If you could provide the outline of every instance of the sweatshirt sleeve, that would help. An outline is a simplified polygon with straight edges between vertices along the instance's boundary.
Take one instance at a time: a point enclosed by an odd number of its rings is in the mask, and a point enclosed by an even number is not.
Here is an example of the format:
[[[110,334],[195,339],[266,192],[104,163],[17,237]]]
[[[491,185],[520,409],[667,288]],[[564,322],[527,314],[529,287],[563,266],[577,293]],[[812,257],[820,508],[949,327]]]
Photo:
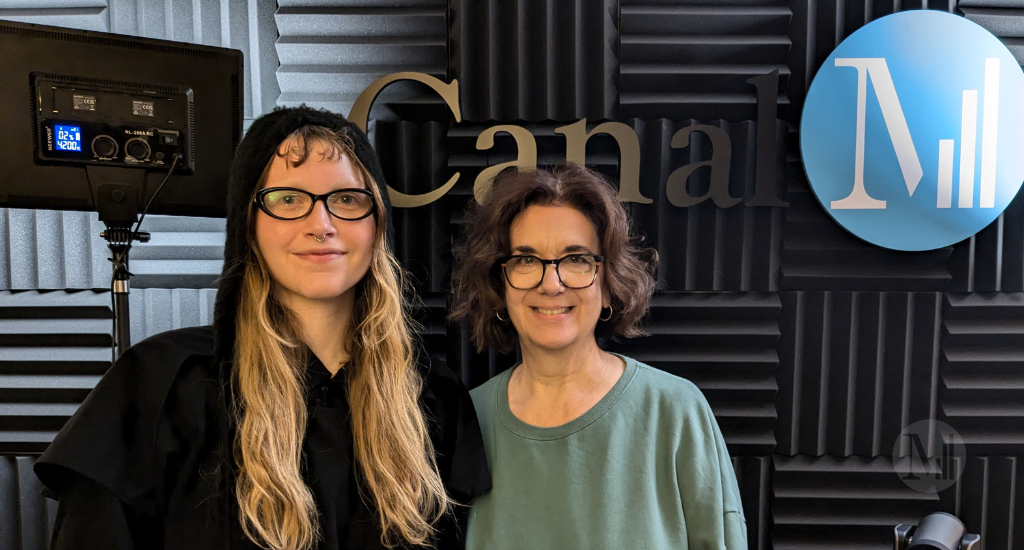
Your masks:
[[[693,386],[694,397],[683,422],[681,438],[676,457],[677,476],[690,550],[747,550],[746,526],[736,478],[724,439],[708,404],[697,388]]]

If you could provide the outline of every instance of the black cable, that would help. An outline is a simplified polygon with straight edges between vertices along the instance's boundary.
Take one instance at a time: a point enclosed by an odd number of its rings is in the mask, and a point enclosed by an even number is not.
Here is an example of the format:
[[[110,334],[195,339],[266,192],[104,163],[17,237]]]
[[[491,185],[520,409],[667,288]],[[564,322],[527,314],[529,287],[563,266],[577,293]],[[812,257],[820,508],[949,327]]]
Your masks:
[[[172,162],[165,177],[157,187],[155,191],[145,206],[135,227],[129,235],[127,245],[125,249],[115,262],[119,267],[123,268],[121,261],[126,257],[134,242],[145,216],[156,197],[170,178],[177,164],[182,158],[181,154],[176,153],[173,158]]]
[[[117,314],[114,293],[115,279],[116,275],[112,273],[110,284],[110,299],[112,318],[111,361],[112,365],[116,361],[117,333]]]
[[[156,197],[167,182],[175,169],[178,162],[182,159],[182,155],[179,153],[175,153],[170,166],[166,175],[152,195],[141,213],[140,218],[136,226],[135,232],[138,231],[145,216]]]
[[[126,273],[130,278],[131,274],[123,263],[128,254],[139,231],[143,220],[154,200],[169,179],[182,157],[181,153],[176,153],[164,178],[158,186],[143,209],[134,229],[130,231],[127,237],[127,243],[122,253],[115,255],[112,249],[112,258],[107,258],[115,265],[111,278],[110,289],[112,320],[112,363],[116,361],[116,348],[120,343],[117,339],[117,313],[114,295],[115,282],[119,271]]]

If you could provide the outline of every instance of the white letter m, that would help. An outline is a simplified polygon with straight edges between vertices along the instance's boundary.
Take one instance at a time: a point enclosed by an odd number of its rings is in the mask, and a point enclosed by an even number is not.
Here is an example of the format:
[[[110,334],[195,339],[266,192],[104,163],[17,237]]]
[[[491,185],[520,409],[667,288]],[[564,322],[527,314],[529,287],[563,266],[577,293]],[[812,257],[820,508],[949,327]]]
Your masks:
[[[867,81],[870,76],[889,136],[892,142],[908,191],[911,197],[924,173],[911,138],[907,123],[896,93],[893,81],[884,58],[835,58],[835,67],[856,67],[858,75],[854,186],[850,195],[843,199],[831,202],[831,209],[886,209],[886,202],[869,196],[864,187],[865,125]]]

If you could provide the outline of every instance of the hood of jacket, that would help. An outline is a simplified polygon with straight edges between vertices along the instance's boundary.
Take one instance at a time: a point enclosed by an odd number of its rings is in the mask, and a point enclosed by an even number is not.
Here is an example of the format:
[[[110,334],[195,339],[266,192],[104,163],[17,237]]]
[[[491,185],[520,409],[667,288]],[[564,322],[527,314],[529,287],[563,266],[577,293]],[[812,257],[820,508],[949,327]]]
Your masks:
[[[249,251],[246,223],[250,208],[254,208],[252,197],[264,169],[287,136],[305,125],[317,125],[337,131],[346,130],[354,144],[354,153],[382,190],[383,213],[377,213],[377,223],[386,223],[386,237],[394,250],[394,234],[391,209],[386,183],[377,157],[365,133],[342,116],[328,111],[301,107],[278,108],[254,121],[237,148],[231,169],[228,185],[226,235],[223,270],[219,280],[214,310],[214,351],[219,362],[229,362],[233,357],[236,315],[244,270],[244,259]]]

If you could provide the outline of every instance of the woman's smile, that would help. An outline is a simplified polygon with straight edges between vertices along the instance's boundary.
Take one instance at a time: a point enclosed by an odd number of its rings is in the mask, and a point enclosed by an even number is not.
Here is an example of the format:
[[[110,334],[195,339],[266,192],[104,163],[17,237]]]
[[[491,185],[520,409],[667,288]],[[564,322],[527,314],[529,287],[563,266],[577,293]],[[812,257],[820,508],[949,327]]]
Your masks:
[[[550,308],[535,307],[531,307],[531,309],[543,318],[556,318],[559,320],[569,315],[566,315],[574,309],[574,306],[567,306],[565,307]]]
[[[314,263],[329,263],[343,257],[346,253],[345,251],[331,248],[333,249],[321,249],[301,251],[293,253],[294,255],[303,260]]]

